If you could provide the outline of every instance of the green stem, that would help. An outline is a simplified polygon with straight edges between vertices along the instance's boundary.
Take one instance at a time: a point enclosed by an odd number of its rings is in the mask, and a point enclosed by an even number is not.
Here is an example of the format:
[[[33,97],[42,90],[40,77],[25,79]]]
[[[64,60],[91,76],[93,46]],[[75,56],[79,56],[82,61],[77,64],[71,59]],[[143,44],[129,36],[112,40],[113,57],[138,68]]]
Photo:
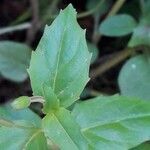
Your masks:
[[[131,48],[127,48],[124,50],[116,54],[114,54],[110,57],[112,58],[107,59],[109,60],[105,62],[101,65],[100,65],[96,68],[91,71],[90,76],[92,78],[97,78],[95,77],[99,76],[107,71],[121,62],[133,54],[133,52],[140,50],[143,50],[147,47],[140,46],[136,46],[138,47]]]
[[[93,14],[94,13],[99,9],[104,2],[104,0],[102,0],[96,5],[97,6],[92,9],[91,10],[80,13],[77,15],[77,18],[83,18]],[[49,16],[49,18],[54,19],[55,19],[57,15],[53,15]]]
[[[78,16],[76,17],[81,18],[86,17],[94,13],[101,7],[104,2],[104,0],[102,0],[96,5],[97,6],[92,9],[88,11],[78,14]]]
[[[108,14],[107,17],[114,15],[118,12],[125,2],[127,0],[117,0],[116,2],[111,9]]]
[[[46,101],[42,98],[44,97],[38,96],[32,96],[34,97],[30,97],[30,99],[31,103],[38,102],[38,103],[42,103],[42,104]]]
[[[140,0],[140,8],[143,16],[144,12],[144,0]]]
[[[0,35],[11,32],[22,30],[29,29],[31,27],[31,23],[24,23],[19,25],[7,27],[5,28],[1,28],[0,31]]]
[[[46,14],[42,17],[42,21],[44,25],[49,19],[54,19],[57,17],[52,15],[52,14],[56,8],[56,7],[59,2],[59,0],[53,0],[50,6],[49,8],[48,6],[48,8],[45,13]]]
[[[116,14],[120,9],[125,2],[127,0],[117,0],[116,2],[111,9],[105,19]],[[97,34],[96,36],[97,37],[93,36],[93,40],[96,45],[98,42],[98,40],[99,42],[102,36],[101,33]]]

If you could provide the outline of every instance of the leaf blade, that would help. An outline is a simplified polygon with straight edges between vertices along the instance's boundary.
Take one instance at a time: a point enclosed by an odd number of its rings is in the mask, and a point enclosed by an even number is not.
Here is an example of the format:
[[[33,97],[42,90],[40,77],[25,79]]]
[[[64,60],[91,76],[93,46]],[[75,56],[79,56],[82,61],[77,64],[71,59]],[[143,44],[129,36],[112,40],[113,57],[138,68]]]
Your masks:
[[[108,36],[123,36],[128,34],[131,33],[136,26],[137,25],[134,19],[134,17],[133,19],[130,15],[124,14],[120,14],[122,15],[118,15],[112,16],[103,21],[101,25],[100,26],[99,30],[101,34]]]
[[[72,113],[72,114],[75,118],[77,122],[81,127],[84,134],[87,138],[90,144],[95,145],[95,149],[99,149],[103,147],[103,146],[108,150],[112,149],[116,150],[123,149],[128,149],[136,146],[141,143],[150,139],[150,103],[140,100],[132,99],[120,96],[114,96],[110,97],[99,97],[89,101],[77,104],[74,109]]]
[[[70,112],[62,108],[60,108],[55,114],[51,113],[52,114],[47,114],[47,115],[43,120],[43,126],[45,134],[48,138],[49,138],[63,150],[70,150],[68,149],[76,150],[81,149],[86,150],[87,148],[87,144],[84,138],[80,132],[80,128],[79,127],[75,122],[73,118],[71,117]]]
[[[90,60],[91,59],[91,55],[88,51],[86,42],[85,37],[85,31],[82,30],[78,24],[76,18],[76,12],[70,4],[65,10],[61,11],[57,18],[55,20],[50,27],[46,26],[43,37],[41,39],[36,51],[32,53],[31,61],[29,71],[33,93],[37,95],[43,96],[42,89],[41,90],[42,85],[46,83],[47,85],[51,87],[57,97],[60,101],[60,105],[66,107],[70,106],[73,102],[77,100],[87,82],[89,78],[88,76]],[[72,86],[73,83],[77,83],[78,87],[74,87],[74,93],[71,92]],[[41,71],[38,66],[42,65]],[[74,66],[74,69],[71,67]],[[36,78],[35,76],[36,73]]]
[[[21,150],[19,149],[27,150],[38,149],[48,150],[47,148],[46,139],[43,133],[38,131],[34,129],[24,129],[12,127],[10,128],[4,127],[0,127],[0,134],[4,136],[0,136],[0,149],[7,150]],[[42,142],[44,143],[41,143]]]
[[[9,106],[11,105],[2,105],[0,108],[0,119],[10,120],[14,121],[25,120],[29,122],[27,123],[34,125],[36,127],[40,127],[41,125],[41,121],[40,117],[33,112],[29,109],[28,108],[21,110],[15,110],[11,107]]]

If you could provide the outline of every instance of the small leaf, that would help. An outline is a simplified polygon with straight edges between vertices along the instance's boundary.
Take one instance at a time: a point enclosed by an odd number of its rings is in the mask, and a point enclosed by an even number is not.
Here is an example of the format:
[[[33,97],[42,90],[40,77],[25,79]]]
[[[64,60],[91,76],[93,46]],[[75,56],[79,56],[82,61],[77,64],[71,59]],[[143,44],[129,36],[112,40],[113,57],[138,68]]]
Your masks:
[[[22,150],[20,149],[27,150],[40,149],[44,150],[48,150],[47,145],[46,139],[44,135],[44,134],[40,128],[41,128],[41,119],[34,113],[28,109],[18,110],[20,111],[15,111],[8,105],[5,106],[1,107],[0,108],[0,149],[5,150]]]
[[[1,41],[0,44],[0,74],[6,78],[13,81],[19,82],[23,81],[28,77],[26,69],[28,68],[31,54],[31,49],[27,46],[23,44],[15,42],[7,41]]]
[[[36,127],[39,128],[41,125],[41,118],[36,114],[29,109],[28,108],[21,110],[17,110],[13,109],[10,105],[2,105],[0,108],[0,120],[2,119],[14,121],[14,122],[16,121],[18,122],[20,120],[26,120],[26,122],[30,123],[28,124],[32,124]]]
[[[103,97],[98,97],[90,100],[88,101],[82,102],[76,105],[72,113],[73,116],[75,117],[76,121],[80,126],[84,135],[92,146],[93,146],[95,150],[104,149],[104,147],[108,150],[126,150],[130,148],[132,148],[140,144],[141,143],[150,139],[150,103],[145,101],[119,96],[105,97],[101,96]]]
[[[120,72],[119,75],[118,81],[120,90],[122,95],[130,96],[140,98],[144,100],[150,100],[150,90],[149,92],[150,86],[150,59],[148,55],[139,55],[131,58],[125,63]]]
[[[66,107],[70,106],[74,101],[78,100],[81,93],[89,79],[88,75],[89,71],[89,67],[91,55],[88,51],[86,42],[85,37],[85,30],[81,29],[77,22],[76,17],[76,13],[71,4],[65,10],[61,11],[58,16],[50,26],[46,26],[43,37],[42,37],[40,42],[35,52],[32,53],[29,71],[33,93],[35,95],[44,96],[43,89],[43,83],[50,87],[53,92],[59,101],[61,106]],[[51,99],[47,97],[47,102]],[[46,103],[49,105],[51,103]]]
[[[106,20],[104,20],[100,26],[99,30],[101,34],[108,36],[123,36],[128,34],[132,32],[133,32],[133,31],[137,24],[135,20],[131,16],[124,14],[120,14],[122,15],[117,15],[106,18]]]
[[[23,109],[29,107],[31,103],[30,100],[30,98],[26,96],[21,96],[23,97],[20,97],[14,100],[11,104],[11,106],[15,109]]]
[[[0,149],[3,150],[36,150],[38,149],[43,150],[48,150],[47,146],[46,139],[41,131],[41,130],[34,129],[32,128],[30,129],[22,127],[19,128],[15,127],[10,127],[12,128],[6,127],[0,127]]]
[[[70,112],[62,108],[60,109],[54,113],[50,113],[46,115],[46,116],[43,120],[43,125],[44,131],[46,136],[52,140],[61,150],[87,150],[87,144],[85,140],[80,131],[80,129],[78,125],[74,120],[75,119],[71,116]]]

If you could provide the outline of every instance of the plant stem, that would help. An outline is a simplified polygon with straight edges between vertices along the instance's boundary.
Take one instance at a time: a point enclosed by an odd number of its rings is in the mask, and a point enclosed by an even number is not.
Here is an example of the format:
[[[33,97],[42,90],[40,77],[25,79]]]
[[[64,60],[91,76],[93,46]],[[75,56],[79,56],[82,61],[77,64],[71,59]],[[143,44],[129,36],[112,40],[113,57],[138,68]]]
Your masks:
[[[6,120],[4,119],[0,119],[0,126],[9,127],[15,127],[19,128],[26,129],[30,128],[31,130],[31,127],[20,125],[11,121]]]
[[[111,16],[116,14],[125,2],[127,0],[117,0],[116,2],[111,9],[108,14],[107,17]]]
[[[106,93],[103,93],[99,91],[94,90],[90,90],[90,95],[95,96],[103,96],[101,95],[106,96]]]
[[[38,96],[32,96],[34,97],[30,97],[30,99],[31,103],[38,102],[43,104],[45,101],[43,98],[44,97]]]
[[[93,14],[94,13],[99,9],[104,2],[106,0],[102,0],[96,5],[97,6],[91,9],[91,10],[80,13],[77,15],[77,18],[83,18]],[[49,16],[50,17],[48,18],[55,19],[57,15],[53,15]]]
[[[45,26],[45,22],[46,24],[48,19],[53,19],[57,17],[52,15],[51,15],[54,11],[56,9],[57,5],[59,2],[59,0],[53,0],[51,3],[51,4],[46,11],[44,16],[42,17],[42,21]]]
[[[31,23],[27,23],[29,22],[18,25],[9,27],[3,28],[0,29],[0,35],[7,33],[13,32],[16,31],[23,30],[27,29],[31,27]]]
[[[28,45],[32,45],[31,44],[33,41],[36,33],[41,26],[41,24],[39,18],[39,4],[37,0],[30,0],[32,15],[32,19],[31,26],[28,31],[27,33],[26,42]]]
[[[143,16],[144,12],[144,0],[140,0],[140,8]]]
[[[109,60],[105,62],[101,65],[100,65],[96,68],[91,71],[90,76],[92,78],[97,78],[95,77],[99,76],[107,71],[118,64],[124,60],[128,57],[132,55],[134,51],[142,50],[143,48],[143,46],[140,46],[132,48],[127,48],[124,50],[114,55],[114,53]]]
[[[16,25],[26,20],[30,17],[31,13],[30,9],[28,9],[25,11],[20,15],[13,21],[9,24],[12,26]]]
[[[116,14],[120,9],[125,2],[127,0],[117,0],[116,2],[111,9],[105,19]],[[102,36],[101,33],[97,34],[96,37],[94,35],[93,38],[94,43],[96,43],[97,44],[100,40]]]
[[[78,16],[76,17],[81,18],[86,17],[96,12],[101,6],[104,2],[104,0],[100,0],[102,1],[98,1],[100,2],[96,5],[97,6],[92,9],[88,11],[78,14]]]

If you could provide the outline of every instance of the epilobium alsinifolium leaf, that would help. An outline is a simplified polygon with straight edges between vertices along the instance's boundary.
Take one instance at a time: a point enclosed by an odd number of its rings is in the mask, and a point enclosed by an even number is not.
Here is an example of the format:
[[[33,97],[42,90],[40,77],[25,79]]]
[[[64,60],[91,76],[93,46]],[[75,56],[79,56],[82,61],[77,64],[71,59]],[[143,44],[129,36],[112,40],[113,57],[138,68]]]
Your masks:
[[[150,103],[145,101],[140,100],[116,95],[117,96],[105,97],[103,96],[95,98],[85,102],[77,104],[72,112],[72,114],[75,118],[78,124],[80,125],[82,132],[89,142],[93,148],[95,150],[106,150],[127,150],[140,144],[145,141],[149,140],[150,138]]]
[[[89,71],[89,67],[91,55],[88,51],[86,42],[85,37],[85,30],[81,29],[77,22],[76,17],[76,12],[70,4],[65,10],[60,12],[58,16],[50,26],[46,26],[43,36],[35,52],[32,53],[30,66],[29,71],[33,93],[35,95],[44,96],[45,90],[46,85],[52,95],[46,99],[46,105],[49,105],[49,107],[54,107],[60,103],[60,106],[67,107],[71,105],[74,101],[78,100],[80,95],[82,91],[89,79],[88,75]],[[53,106],[47,101],[53,101],[54,99],[56,103],[52,102]],[[48,109],[44,111],[49,111]]]

